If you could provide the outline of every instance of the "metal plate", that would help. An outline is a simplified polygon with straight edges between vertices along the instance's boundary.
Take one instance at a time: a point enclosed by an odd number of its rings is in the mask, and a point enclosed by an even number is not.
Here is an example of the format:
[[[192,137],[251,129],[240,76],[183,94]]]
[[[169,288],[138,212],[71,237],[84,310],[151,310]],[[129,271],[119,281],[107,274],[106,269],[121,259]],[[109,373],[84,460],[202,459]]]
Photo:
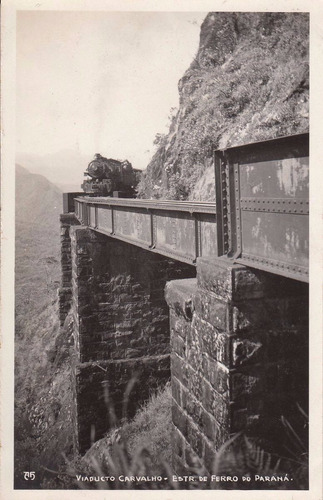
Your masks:
[[[199,256],[208,257],[217,257],[217,230],[216,219],[215,215],[212,217],[202,216],[199,224],[200,228],[200,234],[199,238],[201,243],[200,244]]]
[[[148,212],[141,209],[135,210],[128,208],[115,207],[113,211],[114,213],[114,234],[128,239],[132,241],[137,241],[141,243],[145,243],[148,247],[151,243],[151,216]]]
[[[89,206],[89,226],[93,228],[97,227],[96,226],[96,210],[95,206]]]
[[[80,203],[77,201],[75,201],[75,214],[78,219],[80,218]],[[65,211],[64,213],[66,213]]]
[[[164,250],[175,256],[179,254],[184,255],[189,258],[196,259],[196,249],[195,220],[188,214],[179,213],[165,214],[157,211],[156,216],[156,240],[154,243],[156,250]]]
[[[245,164],[240,164],[240,197],[251,197],[264,198],[268,197],[275,198],[308,198],[309,190],[309,157],[291,158],[273,161],[264,161]]]
[[[98,206],[97,209],[97,228],[104,232],[108,233],[108,234],[113,232],[113,227],[112,210],[108,207]]]
[[[308,267],[309,236],[307,224],[305,222],[306,216],[301,216],[292,214],[287,216],[279,213],[266,213],[242,212],[242,258],[245,254],[256,256],[263,259],[264,262],[269,260],[280,261],[278,262],[304,267]]]

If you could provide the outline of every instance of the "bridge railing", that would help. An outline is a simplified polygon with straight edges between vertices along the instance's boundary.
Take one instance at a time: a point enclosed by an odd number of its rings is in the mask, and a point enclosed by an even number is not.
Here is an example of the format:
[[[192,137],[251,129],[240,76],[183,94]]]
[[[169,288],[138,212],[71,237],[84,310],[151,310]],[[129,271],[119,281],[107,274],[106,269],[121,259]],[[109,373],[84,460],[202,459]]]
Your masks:
[[[82,197],[74,199],[76,216],[82,224],[92,228],[96,231],[143,248],[186,263],[195,264],[197,257],[217,257],[217,241],[215,203],[199,202],[183,202],[159,200],[145,200],[102,197]]]
[[[218,255],[223,255],[243,264],[302,281],[308,281],[309,239],[309,134],[300,134],[292,136],[235,147],[215,152],[216,195]]]

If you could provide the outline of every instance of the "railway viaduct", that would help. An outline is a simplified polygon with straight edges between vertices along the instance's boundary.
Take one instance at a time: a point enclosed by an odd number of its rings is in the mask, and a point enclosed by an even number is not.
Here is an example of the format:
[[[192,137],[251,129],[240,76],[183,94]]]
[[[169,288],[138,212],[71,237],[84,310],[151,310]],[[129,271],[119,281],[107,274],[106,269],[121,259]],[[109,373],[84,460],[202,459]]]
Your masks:
[[[64,212],[61,216],[62,282],[59,292],[61,325],[72,328],[74,341],[73,370],[75,447],[82,453],[124,416],[131,416],[156,388],[171,378],[172,392],[173,445],[174,469],[179,474],[186,472],[198,458],[210,472],[215,452],[233,433],[243,430],[255,435],[279,439],[280,416],[289,417],[298,402],[306,410],[308,395],[308,135],[302,134],[215,152],[216,203],[163,201],[114,198],[95,198],[74,193],[64,194]]]

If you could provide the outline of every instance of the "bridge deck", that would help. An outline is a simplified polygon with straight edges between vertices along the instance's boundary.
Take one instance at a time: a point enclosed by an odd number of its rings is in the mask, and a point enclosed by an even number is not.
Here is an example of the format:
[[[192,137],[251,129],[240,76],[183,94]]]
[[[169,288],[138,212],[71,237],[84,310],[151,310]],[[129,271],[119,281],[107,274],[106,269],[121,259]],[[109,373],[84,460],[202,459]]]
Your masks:
[[[216,257],[218,253],[217,248],[217,239],[215,203],[195,202],[183,202],[159,200],[143,200],[103,197],[97,198],[84,196],[75,199],[75,213],[81,223],[90,227],[94,230],[118,239],[138,246],[143,248],[186,263],[195,264],[197,257]]]

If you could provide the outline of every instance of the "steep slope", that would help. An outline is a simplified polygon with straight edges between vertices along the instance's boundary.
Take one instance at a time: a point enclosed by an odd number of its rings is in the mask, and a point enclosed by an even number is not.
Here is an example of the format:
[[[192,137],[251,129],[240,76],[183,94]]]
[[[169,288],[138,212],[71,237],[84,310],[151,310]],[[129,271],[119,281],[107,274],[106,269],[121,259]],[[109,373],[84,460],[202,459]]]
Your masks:
[[[70,339],[69,332],[60,333],[58,322],[57,291],[60,277],[59,252],[60,239],[59,218],[62,196],[60,190],[41,175],[31,174],[19,164],[16,168],[16,224],[15,289],[16,328],[15,335],[15,486],[19,488],[38,487],[44,475],[43,467],[55,467],[62,459],[61,452],[69,453],[71,444],[70,413],[71,395],[69,369],[67,358]],[[36,478],[32,485],[23,480],[23,471],[36,470]]]
[[[49,302],[55,298],[57,285],[60,273],[59,264],[60,241],[59,216],[61,212],[62,195],[59,189],[42,176],[37,174],[32,174],[17,164],[16,169],[16,265],[15,269],[16,285],[16,309],[18,328],[20,324],[20,317],[25,323],[25,316],[32,316],[37,311],[41,311],[44,303]]]
[[[157,197],[181,199],[214,199],[214,179],[212,171],[212,152],[214,148],[222,148],[301,132],[308,131],[308,95],[309,79],[308,56],[308,15],[299,13],[209,13],[201,26],[200,43],[197,55],[179,83],[180,104],[178,112],[173,118],[167,136],[157,136],[158,148],[144,175],[139,188],[139,197]]]

